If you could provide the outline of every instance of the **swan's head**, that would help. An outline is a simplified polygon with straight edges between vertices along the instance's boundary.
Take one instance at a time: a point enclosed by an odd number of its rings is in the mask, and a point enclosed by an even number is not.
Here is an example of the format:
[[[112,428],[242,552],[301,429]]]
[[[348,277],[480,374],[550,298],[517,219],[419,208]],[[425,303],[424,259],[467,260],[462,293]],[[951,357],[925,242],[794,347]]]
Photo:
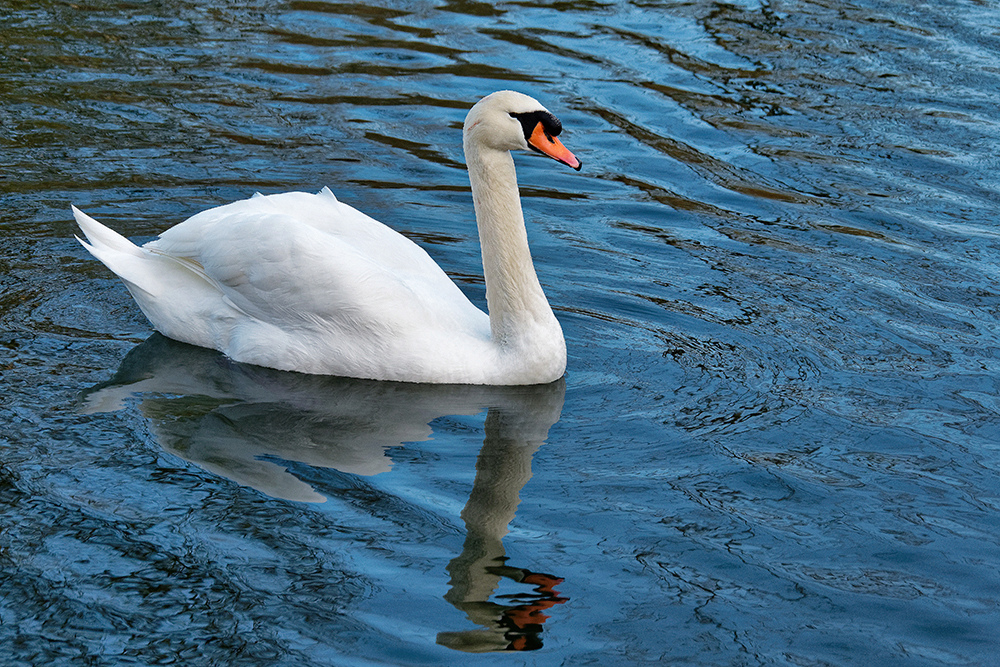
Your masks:
[[[577,170],[581,168],[581,162],[557,138],[562,128],[560,121],[537,101],[526,95],[513,91],[499,91],[485,97],[472,107],[467,116],[464,127],[464,140],[466,145],[475,144],[501,151],[522,150],[531,150],[544,154]]]

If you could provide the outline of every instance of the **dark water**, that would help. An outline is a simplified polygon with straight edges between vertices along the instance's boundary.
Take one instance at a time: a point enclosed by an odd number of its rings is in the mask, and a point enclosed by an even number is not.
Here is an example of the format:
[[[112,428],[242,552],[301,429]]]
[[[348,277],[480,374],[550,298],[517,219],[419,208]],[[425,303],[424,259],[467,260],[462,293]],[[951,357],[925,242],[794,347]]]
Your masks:
[[[892,2],[461,2],[339,3],[316,0],[7,2],[0,3],[0,374],[0,646],[4,665],[419,665],[430,664],[997,665],[1000,582],[1000,223],[1000,9],[994,1]],[[73,241],[70,202],[140,241],[204,208],[262,192],[330,187],[343,199],[420,241],[478,303],[485,301],[459,131],[466,110],[481,95],[505,87],[532,94],[562,118],[565,143],[585,161],[581,174],[529,155],[516,158],[539,276],[568,335],[569,371],[564,384],[521,390],[426,388],[300,376],[248,367],[155,337],[122,285]]]

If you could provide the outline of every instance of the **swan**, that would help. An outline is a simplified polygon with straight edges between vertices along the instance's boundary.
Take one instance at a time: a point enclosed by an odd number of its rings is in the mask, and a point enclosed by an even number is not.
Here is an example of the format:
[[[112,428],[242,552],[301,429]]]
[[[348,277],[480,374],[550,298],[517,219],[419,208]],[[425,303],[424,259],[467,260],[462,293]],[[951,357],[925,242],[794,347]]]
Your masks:
[[[474,305],[424,250],[402,235],[339,200],[327,187],[316,194],[295,192],[253,197],[200,212],[140,247],[72,206],[73,214],[86,240],[76,238],[91,254],[119,276],[154,328],[171,339],[221,351],[235,361],[302,373],[418,383],[496,385],[527,385],[554,382],[565,373],[566,348],[562,330],[539,284],[529,250],[511,150],[535,150],[579,171],[582,163],[560,141],[561,122],[532,97],[513,91],[498,91],[478,101],[467,114],[463,130],[463,143],[482,251],[488,315]]]

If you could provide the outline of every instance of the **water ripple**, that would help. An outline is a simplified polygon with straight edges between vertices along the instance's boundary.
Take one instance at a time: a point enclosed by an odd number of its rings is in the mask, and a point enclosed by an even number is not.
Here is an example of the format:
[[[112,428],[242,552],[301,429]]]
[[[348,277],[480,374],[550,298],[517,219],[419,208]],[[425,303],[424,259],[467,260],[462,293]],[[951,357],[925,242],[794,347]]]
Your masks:
[[[994,6],[969,0],[910,6],[883,0],[759,2],[425,2],[180,2],[146,5],[118,0],[11,2],[0,18],[6,58],[0,61],[0,229],[0,367],[4,388],[0,450],[0,635],[12,664],[106,661],[336,664],[451,664],[455,648],[534,648],[540,664],[731,664],[976,664],[990,661],[995,622],[1000,405],[1000,246],[997,242],[1000,44]],[[239,368],[220,357],[167,349],[162,366],[121,386],[111,413],[80,414],[81,392],[108,385],[127,352],[151,333],[125,290],[76,244],[67,205],[75,203],[135,239],[145,240],[199,210],[261,191],[334,189],[339,197],[420,241],[478,304],[485,294],[460,140],[465,110],[478,96],[498,88],[524,89],[559,115],[584,171],[559,170],[543,158],[516,158],[538,274],[566,331],[570,358],[563,414],[536,452],[498,437],[516,418],[453,408],[375,445],[379,475],[336,468],[329,445],[421,401],[376,392],[354,405],[346,388]],[[508,522],[477,533],[496,506]],[[318,504],[283,500],[296,488]],[[522,486],[488,484],[508,475]]]

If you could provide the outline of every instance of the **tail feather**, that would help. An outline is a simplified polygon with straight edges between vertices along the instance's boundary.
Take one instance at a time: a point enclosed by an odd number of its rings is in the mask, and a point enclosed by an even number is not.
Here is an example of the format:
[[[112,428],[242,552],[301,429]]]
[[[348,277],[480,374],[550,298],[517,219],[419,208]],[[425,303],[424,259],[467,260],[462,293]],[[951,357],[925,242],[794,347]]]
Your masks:
[[[75,219],[87,240],[76,237],[83,247],[123,280],[133,294],[138,299],[137,290],[154,296],[158,291],[157,286],[160,281],[156,279],[156,273],[150,265],[150,254],[134,244],[126,238],[87,215],[74,206],[72,208]]]
[[[87,243],[77,237],[84,246],[92,252],[95,248],[101,250],[122,253],[137,256],[143,256],[142,250],[126,238],[97,221],[73,206],[72,210],[77,223],[87,240]]]

